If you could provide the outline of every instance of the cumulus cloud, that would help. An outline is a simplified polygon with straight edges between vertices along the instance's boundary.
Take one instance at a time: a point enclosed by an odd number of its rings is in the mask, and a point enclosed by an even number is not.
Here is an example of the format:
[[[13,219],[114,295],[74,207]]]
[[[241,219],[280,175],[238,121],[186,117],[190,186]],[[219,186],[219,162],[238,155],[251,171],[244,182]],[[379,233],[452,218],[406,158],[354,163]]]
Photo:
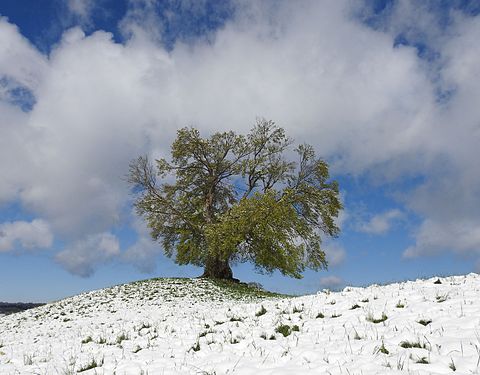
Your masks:
[[[94,25],[94,17],[107,18],[109,17],[108,11],[103,7],[106,2],[105,0],[67,0],[62,3],[64,12],[63,11],[62,18],[58,21],[65,27],[70,27],[73,25],[78,25],[85,29],[92,30]]]
[[[88,20],[90,16],[90,14],[94,5],[94,1],[92,0],[68,0],[67,2],[67,6],[70,12],[75,15],[83,19],[87,19]]]
[[[22,86],[27,87],[35,92],[39,86],[48,69],[48,62],[46,57],[33,47],[29,41],[21,35],[17,27],[9,22],[7,18],[0,16],[0,78],[7,77],[12,78]]]
[[[135,230],[137,234],[137,241],[129,247],[126,250],[122,255],[122,259],[126,262],[132,264],[144,273],[151,273],[155,270],[158,259],[163,252],[160,243],[152,241],[148,228],[145,223],[141,218],[135,217],[132,222],[132,226]]]
[[[429,170],[428,179],[414,190],[406,200],[408,207],[425,219],[416,234],[416,244],[406,251],[405,255],[420,255],[435,254],[441,251],[452,251],[466,255],[478,253],[480,246],[480,238],[477,229],[480,225],[480,212],[477,208],[480,202],[480,172],[477,165],[479,154],[478,143],[480,139],[479,121],[480,109],[473,98],[480,95],[480,89],[472,77],[480,77],[480,67],[472,61],[480,54],[480,48],[474,41],[480,34],[480,17],[466,18],[458,16],[462,19],[456,24],[454,37],[445,42],[442,52],[446,62],[442,68],[443,79],[455,89],[447,107],[443,108],[439,114],[436,132],[427,147],[436,149],[436,159]]]
[[[157,263],[159,256],[162,252],[161,248],[159,244],[152,241],[152,239],[147,236],[140,236],[137,241],[124,252],[123,256],[123,260],[128,263],[133,265],[140,271],[144,273],[152,273],[155,271]]]
[[[333,275],[331,276],[327,276],[320,278],[320,279],[319,283],[322,288],[330,289],[334,289],[332,290],[338,289],[345,284],[342,278]]]
[[[365,222],[357,223],[356,227],[357,231],[370,234],[383,234],[387,233],[395,222],[403,218],[404,216],[403,212],[398,209],[392,209],[380,214],[375,215]]]
[[[99,265],[109,262],[116,258],[120,255],[120,245],[117,237],[110,233],[103,233],[90,235],[83,239],[73,243],[67,248],[56,255],[55,260],[73,274],[83,277],[91,276]]]
[[[324,252],[325,252],[329,267],[333,267],[337,266],[341,264],[345,261],[346,257],[346,252],[344,248],[339,244],[334,242],[328,242],[323,248]]]
[[[30,222],[24,221],[5,222],[0,224],[0,252],[6,252],[15,250],[19,248],[32,251],[35,250],[49,248],[53,242],[53,235],[47,222],[41,219],[35,219]]]
[[[457,254],[476,256],[480,255],[480,227],[468,220],[452,223],[448,221],[442,222],[438,220],[425,220],[421,225],[416,234],[416,244],[406,249],[403,255],[407,258],[412,258],[424,255],[435,255],[453,249]]]
[[[312,142],[321,156],[331,160],[335,174],[373,175],[380,184],[420,175],[424,182],[403,196],[403,204],[424,220],[423,226],[441,227],[455,239],[456,223],[465,223],[467,228],[480,227],[480,214],[472,209],[480,204],[480,174],[475,162],[480,158],[478,121],[480,108],[474,99],[480,96],[480,89],[473,77],[479,77],[480,18],[459,15],[453,21],[448,35],[432,31],[427,38],[438,51],[437,76],[431,77],[429,66],[414,47],[395,45],[395,33],[392,28],[371,29],[358,18],[358,6],[349,1],[308,2],[242,2],[231,19],[211,37],[179,42],[167,51],[154,35],[155,19],[142,21],[142,12],[128,14],[121,25],[129,36],[124,44],[115,43],[109,33],[99,31],[87,36],[78,28],[69,29],[48,57],[40,53],[4,18],[0,19],[0,73],[32,92],[36,103],[30,111],[24,111],[11,101],[0,100],[2,123],[0,142],[0,202],[19,201],[28,212],[48,220],[55,234],[67,243],[67,248],[58,259],[68,269],[83,275],[90,274],[105,258],[104,253],[82,251],[99,233],[108,232],[113,225],[128,220],[128,187],[123,179],[130,160],[140,154],[165,156],[178,128],[187,125],[197,126],[203,133],[231,129],[246,131],[258,115],[273,119],[298,141]],[[479,244],[475,235],[464,234],[472,244],[467,246],[453,240],[447,242],[450,250],[472,249]],[[387,230],[393,219],[387,217],[366,227],[375,232]],[[87,12],[89,1],[70,1],[72,11]],[[438,99],[439,82],[451,90],[447,101]],[[421,229],[414,240],[418,249],[428,246]],[[66,261],[73,258],[74,250],[80,253],[77,261]],[[396,12],[389,22],[397,24]],[[17,159],[12,169],[12,154]]]

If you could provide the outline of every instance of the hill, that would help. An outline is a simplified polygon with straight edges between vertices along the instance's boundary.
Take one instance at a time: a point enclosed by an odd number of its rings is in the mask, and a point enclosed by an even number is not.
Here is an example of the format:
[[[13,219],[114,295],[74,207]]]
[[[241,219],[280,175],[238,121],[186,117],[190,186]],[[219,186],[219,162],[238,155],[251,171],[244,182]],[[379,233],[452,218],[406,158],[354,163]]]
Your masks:
[[[0,316],[19,312],[44,305],[45,304],[39,303],[23,303],[19,302],[15,303],[0,302]]]
[[[159,374],[299,374],[303,373],[358,374],[410,373],[423,374],[478,373],[480,364],[480,275],[470,275],[411,281],[382,286],[374,285],[364,288],[349,287],[338,293],[326,291],[312,295],[294,298],[263,292],[241,284],[217,283],[201,279],[152,279],[86,293],[27,311],[0,318],[0,374]]]

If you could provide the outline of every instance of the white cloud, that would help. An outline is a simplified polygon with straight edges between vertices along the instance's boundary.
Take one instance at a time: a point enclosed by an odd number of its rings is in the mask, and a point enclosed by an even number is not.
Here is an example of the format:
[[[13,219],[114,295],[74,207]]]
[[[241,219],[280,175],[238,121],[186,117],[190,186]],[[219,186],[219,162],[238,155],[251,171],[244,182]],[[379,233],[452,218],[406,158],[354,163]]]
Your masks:
[[[328,262],[328,267],[333,267],[337,266],[341,264],[345,261],[346,257],[346,252],[344,248],[340,245],[337,243],[333,242],[329,242],[323,246],[323,249],[326,255],[326,258]]]
[[[137,234],[137,241],[122,254],[122,259],[126,262],[132,264],[144,273],[151,273],[155,270],[158,259],[164,253],[159,243],[152,240],[145,222],[140,218],[134,217],[132,225]]]
[[[156,12],[156,0],[128,0],[129,7],[127,12],[119,24],[119,28],[125,38],[129,38],[142,39],[146,38],[160,43],[162,39],[162,33],[164,26],[161,21]]]
[[[88,26],[92,23],[91,17],[96,5],[102,1],[100,0],[67,0],[66,4],[69,15],[73,16],[81,25]]]
[[[28,40],[22,36],[16,26],[8,22],[8,19],[0,16],[0,78],[4,77],[13,78],[20,84],[29,88],[35,92],[41,83],[41,81],[48,69],[48,65],[47,58],[34,48]]]
[[[82,277],[87,277],[93,274],[96,268],[100,265],[111,261],[120,255],[120,246],[117,237],[110,233],[101,233],[88,236],[84,239],[75,242],[66,249],[57,254],[55,258],[59,263],[72,273]]]
[[[298,141],[312,143],[322,156],[334,160],[333,169],[336,173],[373,174],[380,183],[421,175],[426,182],[419,188],[404,195],[404,204],[419,216],[454,235],[455,223],[462,222],[469,228],[480,227],[480,214],[473,209],[480,204],[480,174],[475,161],[480,159],[478,122],[480,108],[475,99],[480,97],[480,87],[473,78],[480,74],[476,56],[480,55],[480,17],[456,18],[449,34],[430,33],[428,39],[437,46],[441,55],[440,78],[433,80],[427,63],[419,58],[413,47],[393,48],[394,35],[391,30],[375,31],[352,18],[352,3],[348,1],[327,2],[277,3],[262,2],[242,3],[233,19],[209,39],[179,43],[169,53],[149,34],[156,21],[146,22],[141,13],[127,16],[121,26],[133,36],[123,45],[115,43],[110,34],[100,31],[86,37],[80,29],[70,29],[48,57],[41,54],[20,35],[18,29],[4,19],[0,19],[0,75],[7,75],[32,91],[38,103],[26,114],[10,103],[0,101],[2,123],[0,142],[0,202],[20,202],[25,209],[48,220],[54,233],[71,245],[100,232],[108,232],[114,224],[130,219],[123,213],[129,199],[128,187],[123,179],[130,160],[140,154],[165,155],[178,127],[195,124],[203,132],[230,129],[246,131],[258,115],[273,119]],[[437,100],[436,93],[440,83],[456,89],[447,105]],[[369,227],[374,232],[387,231],[392,219],[385,218]],[[79,14],[88,9],[87,2],[70,2]],[[466,248],[460,243],[449,241],[450,250]],[[421,230],[415,241],[422,247]],[[469,239],[480,245],[474,235]],[[94,255],[88,258],[95,265]]]
[[[152,241],[152,239],[146,236],[142,236],[136,241],[134,245],[130,246],[124,253],[122,259],[128,263],[132,264],[139,269],[142,273],[151,273],[155,271],[157,263],[159,256],[162,252],[161,245]]]
[[[476,256],[480,255],[480,227],[471,221],[467,220],[454,223],[449,221],[441,222],[438,220],[425,220],[420,227],[416,235],[416,241],[415,245],[408,248],[404,251],[404,257],[411,258],[427,255],[435,255],[453,249],[456,254]]]
[[[46,249],[50,248],[53,242],[53,235],[47,222],[41,219],[35,219],[30,222],[25,221],[5,222],[0,224],[0,252],[5,252],[12,251],[18,248],[29,250],[31,251],[41,249]]]
[[[403,218],[404,216],[403,212],[397,209],[392,209],[383,213],[375,215],[365,222],[361,222],[356,224],[356,230],[360,232],[378,235],[387,233],[391,228],[395,222]]]
[[[337,276],[331,275],[333,276],[327,276],[320,278],[320,279],[319,283],[322,288],[333,289],[339,289],[342,285],[343,287],[344,283],[343,279]]]

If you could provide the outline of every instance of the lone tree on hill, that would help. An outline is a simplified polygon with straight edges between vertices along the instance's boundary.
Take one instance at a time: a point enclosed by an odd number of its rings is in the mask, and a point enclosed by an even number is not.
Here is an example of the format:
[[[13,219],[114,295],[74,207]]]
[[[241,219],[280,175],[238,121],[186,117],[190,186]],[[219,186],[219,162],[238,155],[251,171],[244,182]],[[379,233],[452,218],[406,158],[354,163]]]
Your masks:
[[[328,267],[321,245],[320,233],[332,236],[338,235],[339,230],[334,221],[342,207],[339,198],[337,181],[329,181],[328,163],[316,157],[312,147],[305,144],[298,146],[295,150],[298,155],[297,163],[285,159],[285,152],[292,143],[282,128],[277,127],[273,121],[258,120],[248,135],[239,135],[232,131],[214,134],[209,138],[202,138],[198,130],[193,128],[181,128],[171,148],[171,162],[160,158],[153,166],[146,157],[139,157],[130,164],[129,180],[136,194],[135,205],[137,213],[146,219],[153,239],[161,241],[166,255],[174,258],[178,264],[192,264],[204,267],[203,277],[226,279],[233,279],[230,263],[251,261],[257,270],[270,273],[277,269],[285,275],[300,279],[305,268],[317,270]]]

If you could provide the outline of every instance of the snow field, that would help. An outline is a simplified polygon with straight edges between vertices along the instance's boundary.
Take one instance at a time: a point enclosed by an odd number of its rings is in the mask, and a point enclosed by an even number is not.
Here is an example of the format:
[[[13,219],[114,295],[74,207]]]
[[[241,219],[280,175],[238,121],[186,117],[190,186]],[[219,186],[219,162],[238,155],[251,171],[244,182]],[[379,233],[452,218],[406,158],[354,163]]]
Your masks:
[[[253,293],[238,293],[206,280],[196,279],[156,279],[117,286],[87,293],[34,309],[0,318],[0,374],[202,374],[351,374],[477,374],[480,370],[480,276],[476,274],[439,278],[441,284],[436,284],[437,278],[363,288],[349,287],[340,292],[321,291],[315,295],[291,298],[266,297]]]

